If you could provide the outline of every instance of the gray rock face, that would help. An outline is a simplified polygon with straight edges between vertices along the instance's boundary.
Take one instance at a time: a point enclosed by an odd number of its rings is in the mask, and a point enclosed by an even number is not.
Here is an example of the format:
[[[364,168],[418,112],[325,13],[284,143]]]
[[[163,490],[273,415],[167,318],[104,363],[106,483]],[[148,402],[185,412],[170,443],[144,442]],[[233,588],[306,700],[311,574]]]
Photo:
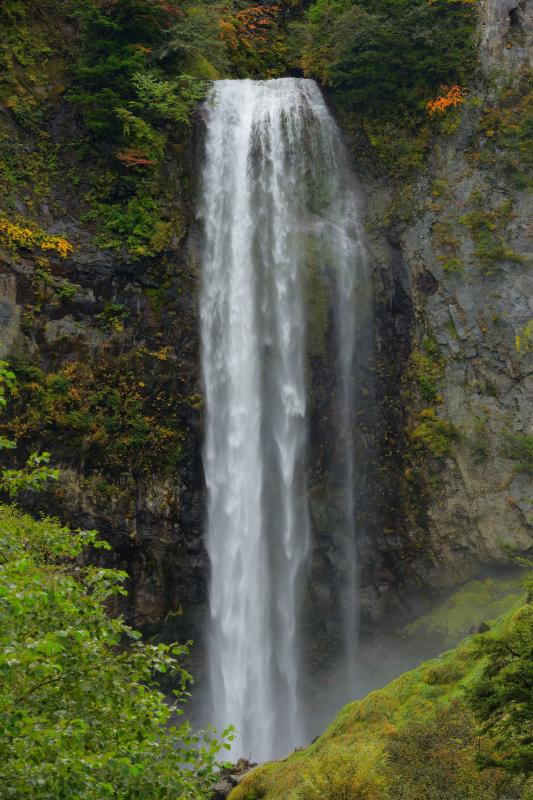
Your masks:
[[[0,274],[0,357],[4,358],[10,350],[17,335],[19,330],[20,316],[20,307],[16,301],[16,277],[12,274]]]
[[[51,422],[38,434],[40,441],[21,439],[21,456],[26,447],[50,449],[54,463],[61,467],[60,482],[46,494],[22,499],[35,512],[57,513],[65,523],[96,529],[113,545],[112,553],[103,556],[107,563],[128,572],[128,595],[121,606],[132,623],[146,630],[160,629],[168,614],[172,629],[183,639],[196,638],[200,617],[193,609],[204,607],[207,561],[202,542],[203,482],[201,463],[201,410],[197,402],[200,392],[194,247],[166,254],[169,263],[125,264],[120,258],[91,249],[84,232],[69,222],[69,238],[85,243],[66,260],[51,265],[51,275],[66,275],[75,292],[62,300],[53,289],[43,290],[36,282],[33,262],[0,253],[0,353],[17,365],[31,365],[49,375],[70,366],[89,364],[99,387],[73,386],[80,394],[114,388],[113,367],[122,359],[134,358],[136,385],[143,385],[145,395],[161,394],[171,406],[172,420],[183,434],[177,469],[153,468],[152,473],[143,463],[133,463],[124,472],[98,464],[98,454],[93,461],[74,427],[70,438],[67,427]],[[128,309],[124,321],[114,325],[106,322],[106,307]],[[153,305],[145,288],[154,286],[160,295],[160,306]],[[184,619],[184,609],[193,611]]]
[[[533,352],[526,328],[533,318],[533,275],[528,224],[532,210],[530,199],[513,175],[501,168],[499,147],[480,129],[481,105],[497,106],[502,86],[518,88],[531,62],[532,5],[505,0],[488,0],[481,11],[481,61],[484,73],[479,89],[473,89],[458,130],[436,142],[426,174],[417,183],[412,222],[378,239],[372,234],[380,324],[377,341],[384,350],[395,316],[400,317],[415,350],[426,335],[435,340],[445,367],[437,386],[440,395],[436,410],[438,418],[452,424],[457,434],[448,455],[441,458],[426,457],[430,487],[421,508],[416,509],[403,488],[403,513],[391,524],[388,535],[378,534],[376,545],[377,563],[391,564],[390,579],[381,583],[383,605],[396,604],[398,586],[403,598],[412,597],[414,586],[438,589],[459,584],[473,575],[509,561],[508,547],[524,554],[533,548],[533,499],[531,474],[518,465],[513,446],[517,438],[533,435]],[[367,187],[369,229],[382,212],[388,188],[374,185]],[[394,380],[403,380],[392,368],[389,355],[384,404],[394,402]],[[401,451],[410,445],[398,435],[402,425],[401,414],[392,421]],[[368,584],[369,602],[380,591],[374,582],[379,570]],[[396,398],[407,416],[403,423],[409,428],[409,402]],[[497,157],[483,161],[477,155],[492,148]],[[402,485],[400,453],[394,482]],[[404,349],[404,386],[408,363]],[[390,314],[396,303],[400,315]]]
[[[480,28],[480,56],[482,65],[486,73],[491,73],[503,79],[505,75],[511,75],[523,67],[524,63],[533,66],[533,55],[531,51],[531,36],[533,32],[533,7],[528,0],[485,0],[481,9]]]

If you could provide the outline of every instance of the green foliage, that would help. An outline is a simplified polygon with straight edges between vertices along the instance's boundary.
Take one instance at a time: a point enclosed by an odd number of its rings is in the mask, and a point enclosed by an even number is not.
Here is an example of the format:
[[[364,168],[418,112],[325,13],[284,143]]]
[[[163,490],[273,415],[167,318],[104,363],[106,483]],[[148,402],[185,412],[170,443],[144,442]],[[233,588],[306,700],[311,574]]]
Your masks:
[[[3,130],[0,124],[0,195],[2,199],[1,206],[13,216],[18,210],[14,197],[21,197],[29,211],[34,212],[42,198],[50,194],[53,183],[57,178],[59,169],[58,158],[59,147],[45,130],[39,130],[31,144],[14,137],[11,129]]]
[[[422,0],[413,3],[406,0],[382,0],[373,3],[348,0],[318,0],[311,7],[309,13],[310,36],[304,54],[304,63],[307,70],[321,78],[325,84],[342,89],[344,98],[355,108],[371,108],[373,112],[387,118],[409,111],[419,112],[425,109],[425,102],[434,95],[441,85],[460,84],[467,79],[474,62],[474,39],[475,13],[471,4],[438,0],[430,4]]]
[[[215,739],[194,734],[185,720],[181,706],[190,678],[180,665],[187,648],[176,645],[148,645],[119,617],[109,617],[105,605],[123,592],[124,573],[95,566],[82,567],[77,560],[88,547],[107,547],[94,532],[71,532],[49,518],[38,522],[10,507],[0,507],[0,610],[3,625],[0,634],[0,726],[0,778],[6,799],[65,800],[75,797],[96,800],[112,797],[145,800],[204,799],[213,779],[216,756],[223,744]],[[156,681],[163,674],[171,676],[178,687],[174,703],[167,703]]]
[[[50,270],[48,264],[41,267],[36,268],[33,274],[32,281],[35,291],[35,298],[32,304],[33,309],[40,310],[43,304],[47,304],[49,308],[69,302],[76,294],[80,289],[79,285],[72,282],[68,279],[54,276]]]
[[[123,331],[124,321],[128,319],[130,313],[128,308],[122,304],[116,303],[107,303],[101,313],[97,315],[99,319],[103,321],[104,325],[107,329],[118,331]],[[66,383],[68,387],[68,382],[64,379]]]
[[[533,474],[533,435],[521,434],[510,434],[505,442],[504,451],[507,456],[518,462],[515,467],[516,472],[528,474]]]
[[[432,203],[431,207],[437,214],[436,218],[431,227],[432,236],[435,253],[445,273],[450,274],[461,274],[464,269],[464,264],[459,255],[459,241],[456,235],[457,231],[457,225],[455,220],[447,211],[450,206],[451,197],[446,190],[436,194],[432,190],[432,195],[437,201]]]
[[[157,134],[150,132],[148,121],[141,118],[146,112],[158,121],[164,120],[188,124],[190,111],[206,91],[206,84],[186,74],[176,74],[176,64],[168,63],[168,55],[180,48],[175,38],[191,14],[184,14],[175,0],[168,2],[154,2],[150,0],[119,0],[113,3],[104,5],[88,2],[79,9],[83,24],[83,51],[75,70],[75,83],[69,98],[83,116],[87,128],[95,134],[120,143],[124,127],[127,134],[133,132],[143,140],[150,140]],[[167,61],[162,65],[171,70],[172,79],[165,78],[155,70],[154,63],[164,55]],[[212,31],[212,23],[204,30],[197,30],[194,46],[190,41],[190,48],[200,48],[200,36]],[[130,111],[142,115],[133,121],[128,116]]]
[[[443,360],[441,354],[435,350],[433,341],[426,336],[423,343],[423,350],[415,350],[412,354],[412,368],[419,387],[422,398],[427,401],[440,401],[441,397],[436,385],[438,380],[442,378],[443,368]]]
[[[50,454],[46,452],[39,453],[33,452],[27,459],[23,468],[11,469],[0,466],[0,488],[13,498],[22,491],[40,491],[50,480],[57,480],[59,476],[59,471],[49,467]],[[0,361],[0,415],[6,408],[8,395],[14,395],[17,391],[16,375],[9,367],[8,362]],[[14,450],[17,442],[0,434],[0,450]]]
[[[429,451],[434,457],[441,457],[447,455],[451,452],[452,441],[458,437],[458,432],[453,423],[438,417],[435,408],[426,408],[419,412],[419,416],[418,423],[415,428],[411,430],[410,435],[415,449]]]
[[[479,191],[471,195],[470,200],[473,209],[460,217],[460,222],[471,231],[472,236],[475,246],[475,256],[484,274],[489,275],[493,274],[497,268],[507,261],[518,263],[524,263],[524,257],[514,252],[508,244],[509,232],[509,226],[514,217],[511,199],[504,200],[498,207],[489,210],[484,206],[485,198]]]
[[[0,413],[6,408],[8,396],[14,392],[16,387],[16,375],[9,367],[8,362],[2,360],[0,363]]]
[[[50,453],[46,452],[39,453],[31,453],[23,469],[4,469],[0,471],[0,488],[5,490],[11,497],[15,497],[22,491],[39,491],[43,489],[50,480],[58,480],[59,476],[59,469],[49,468],[50,457]]]
[[[181,75],[172,81],[159,79],[154,73],[137,73],[132,79],[139,99],[131,104],[133,109],[147,110],[158,120],[163,120],[176,123],[189,124],[191,112],[198,102],[205,96],[209,86],[207,82],[195,79],[189,75]]]
[[[149,195],[136,194],[126,203],[97,203],[90,213],[85,216],[87,220],[94,219],[99,221],[98,232],[96,240],[100,247],[121,251],[124,247],[133,258],[149,257],[155,255],[158,251],[157,242],[158,223],[160,219],[161,209],[156,199]]]
[[[382,161],[397,174],[404,175],[421,166],[427,140],[428,122],[425,104],[438,94],[442,86],[463,85],[468,81],[475,63],[475,32],[476,16],[475,5],[451,0],[436,0],[430,3],[425,0],[381,0],[374,2],[367,0],[317,0],[310,6],[302,60],[304,71],[332,87],[334,100],[361,118],[371,142]]]
[[[185,425],[184,417],[190,415],[190,407],[184,399],[177,396],[168,369],[161,369],[171,356],[165,348],[155,352],[142,350],[113,358],[108,355],[86,362],[69,362],[56,372],[45,374],[29,365],[14,364],[19,380],[18,394],[11,413],[3,427],[7,434],[26,446],[38,439],[60,456],[61,463],[79,466],[82,457],[84,473],[102,472],[109,477],[174,472],[182,456]],[[129,310],[121,303],[108,303],[100,314],[100,323],[106,330],[120,331],[127,322]],[[144,384],[146,374],[151,376],[149,385]]]
[[[440,262],[441,260],[443,270],[448,274],[461,274],[464,270],[464,262],[460,259],[456,257],[452,257],[450,258],[439,258]]]
[[[493,745],[492,753],[480,755],[479,762],[484,767],[497,766],[509,773],[527,777],[533,774],[533,609],[529,603],[514,614],[512,629],[497,636],[479,637],[476,641],[476,654],[485,659],[484,668],[469,688],[467,695],[470,704],[482,724],[482,730],[489,738]]]
[[[143,118],[135,115],[129,110],[125,108],[116,108],[116,115],[122,126],[122,137],[125,144],[132,145],[136,150],[137,159],[132,162],[132,166],[155,166],[163,158],[165,141],[163,134],[158,132]],[[119,159],[122,155],[121,160],[125,160],[123,153],[119,153]]]
[[[54,92],[53,85],[61,76],[61,69],[58,64],[58,56],[65,56],[69,50],[61,31],[56,25],[48,29],[45,21],[50,12],[51,0],[36,0],[30,3],[19,0],[5,0],[0,6],[0,103],[24,130],[38,133],[43,124],[46,102]],[[76,0],[59,0],[54,5],[55,12],[61,14],[64,20],[70,22]]]
[[[470,158],[476,161],[482,166],[501,171],[509,178],[517,189],[530,189],[533,164],[533,92],[531,88],[530,74],[526,74],[520,82],[504,89],[500,94],[497,104],[485,107],[480,121],[481,145],[479,151],[470,152]]]
[[[136,99],[133,76],[148,65],[154,49],[162,45],[165,34],[165,27],[179,11],[177,4],[171,0],[167,3],[148,0],[117,0],[117,2],[100,4],[91,1],[80,4],[79,10],[82,26],[83,46],[80,58],[75,68],[75,84],[69,96],[82,115],[87,128],[99,136],[115,138],[120,133],[120,125],[116,115],[116,109],[127,108],[128,101]]]
[[[224,73],[228,67],[228,55],[226,46],[220,35],[221,31],[219,20],[222,10],[214,4],[203,4],[184,2],[183,12],[174,23],[169,32],[159,54],[163,62],[167,60],[174,60],[182,70],[194,74],[199,63],[206,62],[212,66],[216,73]]]
[[[453,440],[458,437],[458,432],[452,423],[440,417],[438,413],[438,406],[444,402],[438,388],[438,383],[442,380],[444,373],[444,359],[436,341],[429,336],[425,336],[421,343],[421,347],[412,351],[406,376],[407,384],[403,394],[404,400],[410,405],[411,419],[408,428],[408,434],[412,449],[412,455],[415,462],[422,455],[429,453],[436,457],[442,457],[450,453]]]
[[[10,370],[8,362],[0,360],[0,415],[6,408],[9,395],[15,391],[16,383],[16,376],[14,372]],[[13,449],[16,445],[12,439],[0,435],[0,450],[5,449]]]
[[[84,196],[90,207],[83,219],[95,223],[97,243],[100,247],[122,251],[133,260],[156,255],[168,246],[173,234],[165,190],[169,176],[163,177],[165,155],[186,137],[193,110],[209,89],[207,81],[183,72],[184,61],[169,47],[177,31],[189,15],[176,0],[122,0],[103,4],[85,0],[79,7],[82,46],[80,55],[74,67],[74,82],[67,96],[82,118],[88,132],[88,143],[94,155],[89,174],[92,186]],[[211,34],[216,18],[208,26]],[[172,186],[174,201],[178,187]]]

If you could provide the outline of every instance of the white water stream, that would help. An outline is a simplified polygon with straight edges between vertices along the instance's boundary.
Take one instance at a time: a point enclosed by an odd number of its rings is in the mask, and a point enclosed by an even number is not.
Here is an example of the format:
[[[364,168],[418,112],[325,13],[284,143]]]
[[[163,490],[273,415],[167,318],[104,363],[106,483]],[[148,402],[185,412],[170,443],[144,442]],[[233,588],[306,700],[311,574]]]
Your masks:
[[[232,753],[262,760],[283,754],[306,740],[307,730],[301,691],[303,670],[299,621],[310,543],[308,502],[306,497],[307,415],[305,277],[310,251],[330,283],[331,324],[336,354],[336,404],[343,437],[331,445],[338,450],[343,500],[341,518],[344,568],[341,588],[345,657],[349,665],[355,657],[357,619],[352,392],[356,317],[357,269],[364,261],[357,225],[357,211],[342,141],[315,82],[290,78],[268,81],[217,81],[206,107],[206,134],[201,210],[204,228],[203,283],[201,302],[202,358],[206,397],[206,426],[204,462],[208,494],[207,546],[211,562],[209,656],[212,721],[220,729],[231,722],[238,730]]]

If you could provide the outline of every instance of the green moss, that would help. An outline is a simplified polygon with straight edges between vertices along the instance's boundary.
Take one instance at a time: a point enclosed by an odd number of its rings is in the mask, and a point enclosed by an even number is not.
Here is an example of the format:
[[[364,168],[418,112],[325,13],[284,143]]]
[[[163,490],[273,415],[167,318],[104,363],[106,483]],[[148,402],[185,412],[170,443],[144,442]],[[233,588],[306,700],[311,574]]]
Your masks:
[[[372,692],[365,698],[345,706],[324,734],[309,747],[277,762],[262,765],[251,772],[230,795],[230,800],[250,800],[255,797],[270,800],[395,800],[400,797],[438,798],[442,800],[497,800],[500,774],[481,772],[476,767],[476,756],[484,746],[484,738],[479,736],[472,715],[463,702],[463,691],[479,673],[484,661],[470,639],[459,647],[404,674],[383,689]],[[512,630],[520,614],[532,612],[528,605],[515,611],[510,611],[496,622],[487,637]],[[518,598],[507,596],[507,609]]]
[[[480,580],[474,580],[455,591],[445,600],[441,602],[429,613],[422,616],[402,631],[403,635],[410,639],[425,637],[438,637],[444,647],[453,646],[463,637],[482,624],[499,616],[518,602],[523,593],[523,575],[519,574],[511,577],[492,577]]]
[[[521,434],[511,434],[506,439],[504,446],[504,453],[510,458],[517,462],[515,466],[515,471],[520,473],[533,474],[533,435]]]
[[[449,190],[449,185],[447,180],[443,179],[435,179],[431,185],[431,195],[436,198],[446,196]]]
[[[435,209],[439,212],[439,217],[433,224],[431,229],[434,249],[436,254],[437,259],[441,264],[444,271],[448,274],[459,274],[463,272],[464,264],[459,255],[460,243],[456,235],[456,224],[455,220],[445,214],[443,209],[436,206]]]
[[[458,432],[453,423],[440,417],[437,410],[443,401],[438,386],[443,377],[445,362],[437,342],[430,336],[424,336],[420,348],[412,350],[409,367],[406,373],[406,386],[403,392],[404,401],[410,405],[410,419],[408,427],[408,434],[411,447],[411,460],[417,462],[426,452],[438,458],[451,453],[452,443],[458,436]]]
[[[434,408],[427,408],[419,412],[419,424],[411,430],[410,436],[415,449],[429,451],[434,457],[441,457],[447,455],[451,452],[452,441],[458,437],[458,432],[455,426],[450,421],[439,419]]]
[[[430,138],[430,126],[424,123],[419,127],[405,123],[404,121],[388,122],[381,119],[376,120],[356,117],[357,125],[362,125],[367,135],[375,156],[389,175],[402,181],[402,182],[421,169],[424,165]],[[339,105],[343,102],[342,94],[337,101]]]
[[[307,332],[307,351],[310,356],[324,356],[326,352],[326,338],[328,322],[329,296],[325,285],[321,267],[320,255],[317,249],[317,243],[313,237],[306,237],[302,245],[305,261],[305,267],[303,275],[304,289],[304,300],[306,308],[306,317],[310,322]]]
[[[473,462],[477,464],[483,463],[488,457],[490,452],[489,437],[487,431],[487,420],[484,418],[477,418],[474,422],[472,432],[470,438],[470,450]]]
[[[455,257],[447,258],[444,256],[439,256],[438,259],[441,263],[443,270],[448,274],[462,274],[464,271],[464,262],[459,258]]]
[[[480,192],[476,192],[471,195],[470,202],[474,208],[461,216],[459,221],[470,230],[475,247],[474,254],[484,274],[491,275],[505,262],[524,263],[527,259],[523,256],[514,252],[508,243],[510,235],[509,226],[514,217],[511,199],[504,200],[497,208],[489,210],[484,207],[485,198]]]
[[[413,378],[416,380],[420,394],[423,400],[428,401],[441,402],[441,398],[437,386],[438,381],[443,377],[444,361],[437,344],[431,337],[425,336],[422,341],[420,349],[413,350],[409,370]]]
[[[517,189],[531,189],[531,178],[533,163],[533,107],[533,92],[531,88],[531,74],[525,74],[519,84],[508,87],[501,91],[496,104],[484,108],[480,123],[480,131],[482,139],[479,150],[470,152],[470,158],[483,166],[503,172]]]

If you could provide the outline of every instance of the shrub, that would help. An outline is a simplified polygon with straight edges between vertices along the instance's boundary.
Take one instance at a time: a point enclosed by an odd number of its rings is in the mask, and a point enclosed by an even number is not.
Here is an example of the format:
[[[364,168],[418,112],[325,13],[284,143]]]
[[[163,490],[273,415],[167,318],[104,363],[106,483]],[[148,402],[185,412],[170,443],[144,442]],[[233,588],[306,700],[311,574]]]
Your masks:
[[[0,779],[7,798],[43,800],[82,797],[86,800],[103,800],[110,797],[197,800],[204,798],[213,779],[216,755],[222,746],[217,740],[195,735],[183,718],[181,705],[189,677],[180,664],[187,648],[176,645],[146,645],[121,617],[110,618],[105,608],[117,593],[123,593],[124,573],[95,566],[82,567],[77,560],[88,547],[107,547],[94,532],[72,532],[50,519],[36,521],[13,508],[0,505],[0,610],[3,622],[0,634],[0,728]],[[162,674],[172,675],[177,685],[175,704],[167,703],[156,682]]]
[[[505,445],[504,450],[505,454],[510,458],[518,462],[515,466],[515,471],[520,473],[533,474],[533,436],[524,434],[513,434],[508,439]]]
[[[116,116],[116,109],[127,108],[128,101],[136,99],[133,76],[147,66],[154,49],[162,45],[165,35],[165,27],[174,20],[179,11],[178,4],[173,0],[164,3],[150,0],[117,0],[111,3],[84,3],[79,10],[82,25],[83,45],[80,57],[75,67],[75,83],[69,97],[81,114],[88,129],[98,136],[114,139],[120,135],[121,126]]]
[[[32,250],[30,249],[38,248],[46,252],[51,252],[62,258],[66,258],[73,248],[69,241],[63,237],[54,235],[49,235],[34,226],[30,227],[25,223],[24,224],[14,223],[5,218],[0,218],[0,241],[7,245],[11,250],[24,249]]]
[[[451,449],[451,442],[459,435],[456,429],[452,422],[438,418],[434,408],[428,408],[422,410],[419,415],[420,422],[411,432],[411,436],[416,448],[426,449],[437,457],[441,457],[450,453]]]
[[[391,777],[390,797],[396,800],[491,800],[499,797],[498,787],[493,775],[486,774],[481,780],[477,773],[476,760],[479,745],[476,735],[475,718],[461,701],[455,700],[437,709],[435,714],[425,719],[412,719],[401,729],[391,734],[387,747],[387,759]]]
[[[533,718],[533,696],[531,688],[533,684],[533,609],[530,603],[517,611],[514,616],[512,629],[498,636],[477,638],[477,655],[486,658],[484,667],[468,690],[467,697],[472,708],[482,724],[482,732],[487,734],[493,745],[492,752],[486,754],[480,753],[478,759],[482,767],[499,766],[510,774],[531,777],[533,773],[533,740],[531,723]]]

